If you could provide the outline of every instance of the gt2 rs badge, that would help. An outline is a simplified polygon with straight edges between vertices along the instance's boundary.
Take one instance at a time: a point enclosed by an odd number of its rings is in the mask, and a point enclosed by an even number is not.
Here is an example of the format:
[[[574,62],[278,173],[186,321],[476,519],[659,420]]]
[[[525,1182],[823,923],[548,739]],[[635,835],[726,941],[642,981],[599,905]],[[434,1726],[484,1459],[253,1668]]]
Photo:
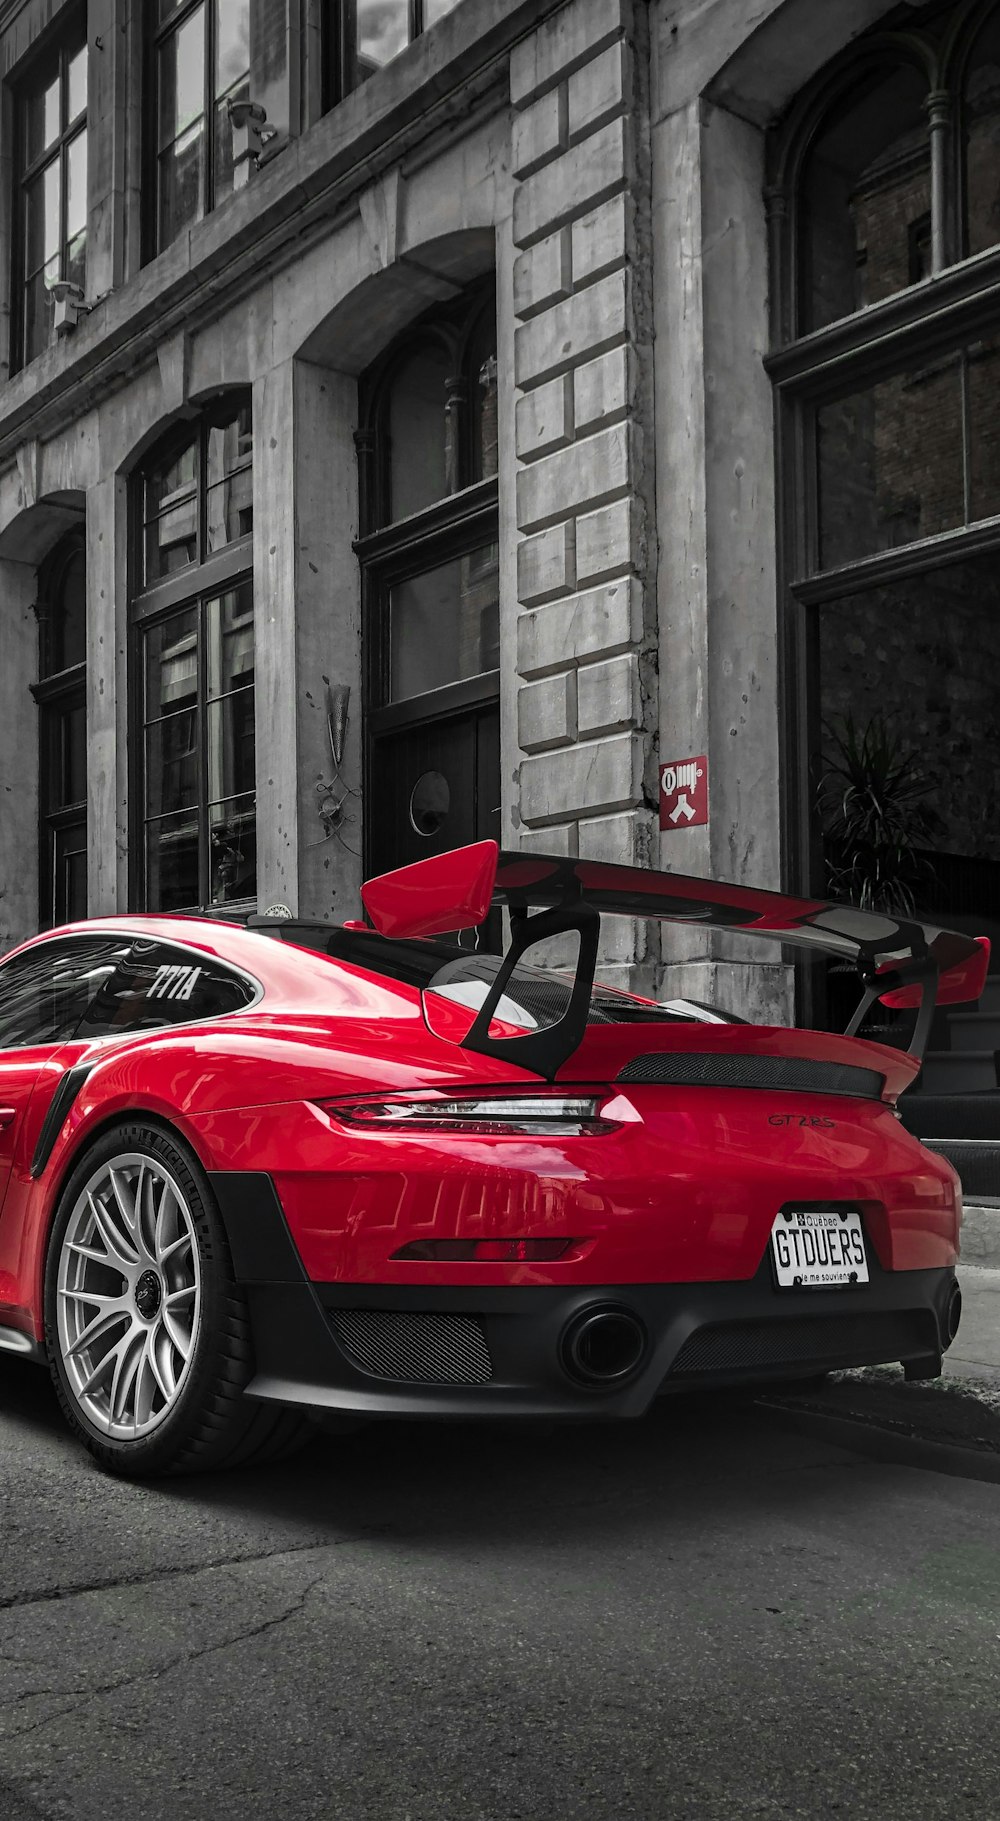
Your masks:
[[[810,1129],[821,1128],[828,1129],[835,1128],[836,1120],[825,1116],[810,1115],[803,1115],[791,1113],[776,1113],[768,1116],[768,1123],[773,1127],[779,1128],[796,1127]]]

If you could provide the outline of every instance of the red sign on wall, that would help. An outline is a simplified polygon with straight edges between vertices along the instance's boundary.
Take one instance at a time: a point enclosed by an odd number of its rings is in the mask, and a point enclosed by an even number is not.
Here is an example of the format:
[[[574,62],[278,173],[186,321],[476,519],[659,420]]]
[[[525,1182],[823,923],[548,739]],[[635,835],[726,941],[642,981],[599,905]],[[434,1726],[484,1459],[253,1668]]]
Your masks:
[[[694,758],[671,761],[660,766],[659,815],[660,829],[666,831],[708,824],[708,763],[706,754]]]

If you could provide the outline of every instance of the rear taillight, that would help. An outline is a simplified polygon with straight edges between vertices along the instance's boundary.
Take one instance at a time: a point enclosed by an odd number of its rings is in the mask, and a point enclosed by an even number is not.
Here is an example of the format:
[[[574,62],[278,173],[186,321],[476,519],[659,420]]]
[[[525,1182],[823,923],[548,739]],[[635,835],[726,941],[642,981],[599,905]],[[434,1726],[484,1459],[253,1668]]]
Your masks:
[[[538,1091],[521,1095],[405,1096],[349,1101],[324,1101],[316,1104],[339,1123],[374,1130],[478,1136],[572,1136],[615,1131],[620,1123],[601,1114],[601,1099],[596,1096]]]
[[[492,1262],[513,1263],[550,1261],[565,1257],[567,1253],[577,1249],[584,1242],[570,1238],[554,1239],[513,1238],[481,1240],[419,1240],[410,1242],[391,1255],[394,1260],[409,1261],[454,1262]]]

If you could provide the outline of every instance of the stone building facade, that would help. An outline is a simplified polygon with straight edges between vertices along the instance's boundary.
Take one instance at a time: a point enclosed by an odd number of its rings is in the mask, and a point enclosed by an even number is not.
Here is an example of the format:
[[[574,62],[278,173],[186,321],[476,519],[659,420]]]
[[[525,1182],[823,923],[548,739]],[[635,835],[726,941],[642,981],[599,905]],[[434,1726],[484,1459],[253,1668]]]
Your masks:
[[[964,0],[951,9],[863,0],[203,0],[0,0],[0,946],[85,910],[287,907],[302,916],[354,917],[362,873],[473,839],[802,889],[818,881],[814,774],[825,715],[872,694],[865,626],[878,607],[895,629],[877,648],[907,652],[907,701],[932,678],[891,591],[933,572],[925,619],[960,563],[986,615],[994,465],[984,454],[973,498],[969,398],[990,385],[980,346],[1000,287],[992,87],[996,8]],[[785,1016],[790,979],[706,938],[622,924],[606,936],[605,978]],[[921,526],[919,450],[901,479],[900,376],[925,359],[928,340],[960,366],[956,407],[935,398],[934,423],[954,437],[958,495]],[[696,754],[709,760],[709,822],[660,831],[659,767]],[[958,664],[962,701],[923,717],[933,741],[971,749],[994,679]],[[966,835],[971,859],[992,866],[994,835]]]

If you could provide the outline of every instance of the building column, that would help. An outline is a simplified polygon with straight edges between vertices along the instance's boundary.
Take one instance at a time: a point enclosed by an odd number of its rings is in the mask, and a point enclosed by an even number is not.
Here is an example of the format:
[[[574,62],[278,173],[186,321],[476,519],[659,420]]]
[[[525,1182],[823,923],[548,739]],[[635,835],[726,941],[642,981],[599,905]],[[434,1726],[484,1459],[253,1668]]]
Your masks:
[[[512,824],[522,847],[627,863],[649,863],[653,842],[652,793],[655,781],[655,570],[647,555],[653,474],[650,252],[646,12],[624,0],[573,0],[515,48],[511,61],[513,147],[514,337],[517,576],[517,733],[520,758]],[[658,938],[648,924],[612,920],[602,936],[601,974],[626,986],[653,987],[658,970]]]
[[[725,110],[696,99],[653,126],[653,223],[657,256],[655,361],[660,701],[660,762],[708,755],[709,819],[707,826],[670,830],[658,838],[661,866],[773,890],[782,886],[777,583],[772,393],[762,361],[768,345],[768,274],[763,132]],[[781,1022],[791,1015],[791,969],[751,955],[749,946],[676,928],[664,936],[664,994],[718,1001],[743,1015]]]
[[[88,489],[86,514],[87,582],[88,914],[113,914],[129,907],[129,817],[134,817],[134,840],[141,840],[142,803],[129,801],[127,483],[125,477],[113,473]]]
[[[0,648],[2,652],[4,712],[0,718],[0,953],[38,930],[39,871],[38,714],[29,689],[38,676],[38,626],[33,608],[37,592],[37,572],[33,565],[4,559],[0,561]]]
[[[357,381],[350,375],[299,360],[294,371],[294,483],[296,506],[296,688],[299,702],[298,733],[299,913],[338,922],[361,915],[359,891],[362,877],[362,691],[359,569],[352,545],[358,534],[358,462],[353,433],[357,420]]]

